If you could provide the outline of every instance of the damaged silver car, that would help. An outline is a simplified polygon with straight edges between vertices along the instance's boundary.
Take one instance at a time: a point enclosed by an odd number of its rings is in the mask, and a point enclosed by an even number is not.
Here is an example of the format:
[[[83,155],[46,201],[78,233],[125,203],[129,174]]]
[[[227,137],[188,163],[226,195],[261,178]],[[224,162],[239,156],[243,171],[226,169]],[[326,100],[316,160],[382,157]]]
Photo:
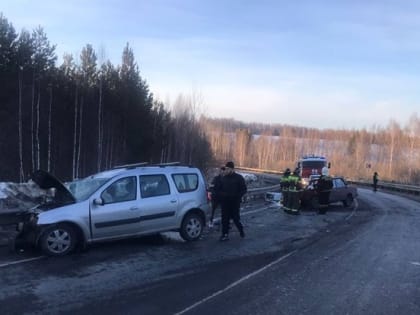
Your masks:
[[[194,167],[166,165],[149,166],[141,164],[134,164],[99,173],[65,185],[47,172],[39,170],[33,174],[32,179],[43,189],[52,189],[55,193],[43,203],[26,212],[17,228],[19,232],[17,240],[39,246],[45,254],[56,256],[65,255],[73,251],[76,247],[95,242],[119,239],[168,231],[178,231],[184,240],[191,241],[199,239],[204,229],[209,209],[205,181],[200,170]]]

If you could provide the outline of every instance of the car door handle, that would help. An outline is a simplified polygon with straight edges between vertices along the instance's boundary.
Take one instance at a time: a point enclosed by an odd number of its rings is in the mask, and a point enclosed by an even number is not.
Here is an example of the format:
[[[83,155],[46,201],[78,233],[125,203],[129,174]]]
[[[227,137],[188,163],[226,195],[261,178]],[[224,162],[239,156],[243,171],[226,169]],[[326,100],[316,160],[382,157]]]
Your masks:
[[[139,208],[137,207],[130,207],[130,209],[128,210],[134,211],[135,210],[139,210]]]
[[[169,202],[174,203],[178,202],[176,201],[178,200],[172,200]]]

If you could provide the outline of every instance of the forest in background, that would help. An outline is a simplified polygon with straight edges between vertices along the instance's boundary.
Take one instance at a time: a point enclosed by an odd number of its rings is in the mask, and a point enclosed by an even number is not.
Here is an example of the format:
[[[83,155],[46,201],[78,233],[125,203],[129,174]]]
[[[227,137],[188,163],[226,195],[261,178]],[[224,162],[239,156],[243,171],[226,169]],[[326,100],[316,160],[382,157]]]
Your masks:
[[[216,159],[220,162],[233,158],[238,166],[270,170],[282,171],[286,168],[294,168],[298,159],[304,155],[311,154],[325,156],[331,163],[331,173],[353,179],[360,179],[371,180],[373,173],[377,170],[381,180],[393,181],[401,183],[420,184],[420,120],[417,113],[413,113],[407,123],[403,126],[392,119],[385,128],[374,126],[370,129],[354,130],[325,130],[278,124],[245,123],[231,119],[218,119],[202,117],[200,122],[204,129]]]
[[[281,171],[287,167],[293,168],[301,155],[313,154],[326,156],[332,163],[331,172],[354,179],[370,179],[374,171],[378,172],[381,180],[420,184],[420,120],[415,112],[404,126],[392,120],[384,127],[374,126],[368,130],[324,130],[279,124],[245,123],[233,119],[211,118],[198,114],[203,102],[197,95],[185,96],[180,95],[173,104],[166,104],[154,98],[146,82],[141,76],[132,50],[127,43],[122,52],[121,65],[116,66],[105,60],[104,52],[97,53],[88,43],[81,51],[80,56],[64,55],[62,64],[58,66],[55,49],[40,26],[31,32],[23,30],[18,34],[11,23],[0,13],[0,127],[0,150],[1,154],[0,181],[26,181],[34,170],[41,168],[52,173],[62,180],[70,180],[86,176],[117,165],[140,162],[160,163],[176,161],[197,166],[203,169],[233,160],[238,166]]]
[[[121,65],[115,65],[100,58],[90,44],[82,48],[80,56],[64,55],[62,65],[56,65],[55,45],[50,43],[43,29],[39,27],[31,32],[23,30],[18,34],[5,17],[0,13],[0,124],[2,131],[0,135],[0,150],[1,154],[0,181],[26,181],[34,170],[43,169],[55,174],[59,179],[68,180],[83,177],[120,164],[143,162],[159,163],[174,161],[205,167],[212,159],[209,144],[199,125],[195,110],[194,98],[179,96],[172,106],[172,110],[153,97],[146,82],[141,76],[131,47],[127,44],[122,53]]]

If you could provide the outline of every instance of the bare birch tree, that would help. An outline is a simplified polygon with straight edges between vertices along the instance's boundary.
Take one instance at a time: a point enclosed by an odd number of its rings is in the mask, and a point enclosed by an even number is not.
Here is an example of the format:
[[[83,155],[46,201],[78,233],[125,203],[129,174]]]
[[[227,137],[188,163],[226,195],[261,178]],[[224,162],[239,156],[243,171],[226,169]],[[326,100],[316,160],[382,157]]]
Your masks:
[[[420,120],[417,113],[413,113],[410,117],[407,125],[405,129],[408,138],[409,146],[409,152],[408,175],[408,180],[411,180],[413,175],[413,170],[419,168],[419,162],[418,164],[419,156],[419,152],[415,152],[419,149],[417,147],[419,143],[420,133]]]
[[[23,162],[23,148],[22,117],[22,89],[23,91],[22,84],[23,79],[22,76],[22,66],[19,66],[19,75],[18,84],[19,88],[18,115],[18,122],[19,144],[19,170],[20,168],[19,177],[19,181],[22,182],[24,181],[25,177]]]
[[[77,133],[78,127],[77,129],[78,123],[78,95],[79,89],[77,81],[76,83],[75,91],[74,108],[74,118],[73,127],[74,125],[73,134],[73,139],[72,160],[72,179],[75,179],[77,176],[77,159],[76,161],[77,153]]]
[[[49,97],[48,116],[48,143],[47,170],[49,172],[51,172],[51,161],[52,141],[52,109],[53,95],[52,86],[50,85],[48,89],[49,93]]]
[[[389,141],[388,145],[389,149],[388,162],[388,176],[392,179],[394,175],[393,172],[393,165],[399,137],[400,135],[401,130],[400,126],[396,121],[392,119],[389,123],[388,126],[388,133]]]

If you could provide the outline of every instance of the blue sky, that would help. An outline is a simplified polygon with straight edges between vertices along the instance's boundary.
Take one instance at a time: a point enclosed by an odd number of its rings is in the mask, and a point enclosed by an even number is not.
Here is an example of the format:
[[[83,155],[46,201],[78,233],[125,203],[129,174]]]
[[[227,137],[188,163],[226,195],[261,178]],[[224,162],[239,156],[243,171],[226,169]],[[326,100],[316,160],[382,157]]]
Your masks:
[[[309,127],[347,129],[370,128],[376,126],[386,127],[392,118],[404,126],[412,114],[418,113],[420,106],[420,1],[306,0],[291,1],[203,0],[147,0],[73,0],[0,0],[0,10],[19,32],[23,28],[31,30],[41,24],[52,43],[57,45],[57,54],[60,58],[64,52],[78,55],[87,43],[92,44],[101,59],[109,59],[115,64],[119,64],[123,48],[128,41],[133,49],[142,75],[157,98],[167,103],[173,103],[178,95],[200,94],[202,112],[211,117],[225,117],[249,122],[280,123]]]

